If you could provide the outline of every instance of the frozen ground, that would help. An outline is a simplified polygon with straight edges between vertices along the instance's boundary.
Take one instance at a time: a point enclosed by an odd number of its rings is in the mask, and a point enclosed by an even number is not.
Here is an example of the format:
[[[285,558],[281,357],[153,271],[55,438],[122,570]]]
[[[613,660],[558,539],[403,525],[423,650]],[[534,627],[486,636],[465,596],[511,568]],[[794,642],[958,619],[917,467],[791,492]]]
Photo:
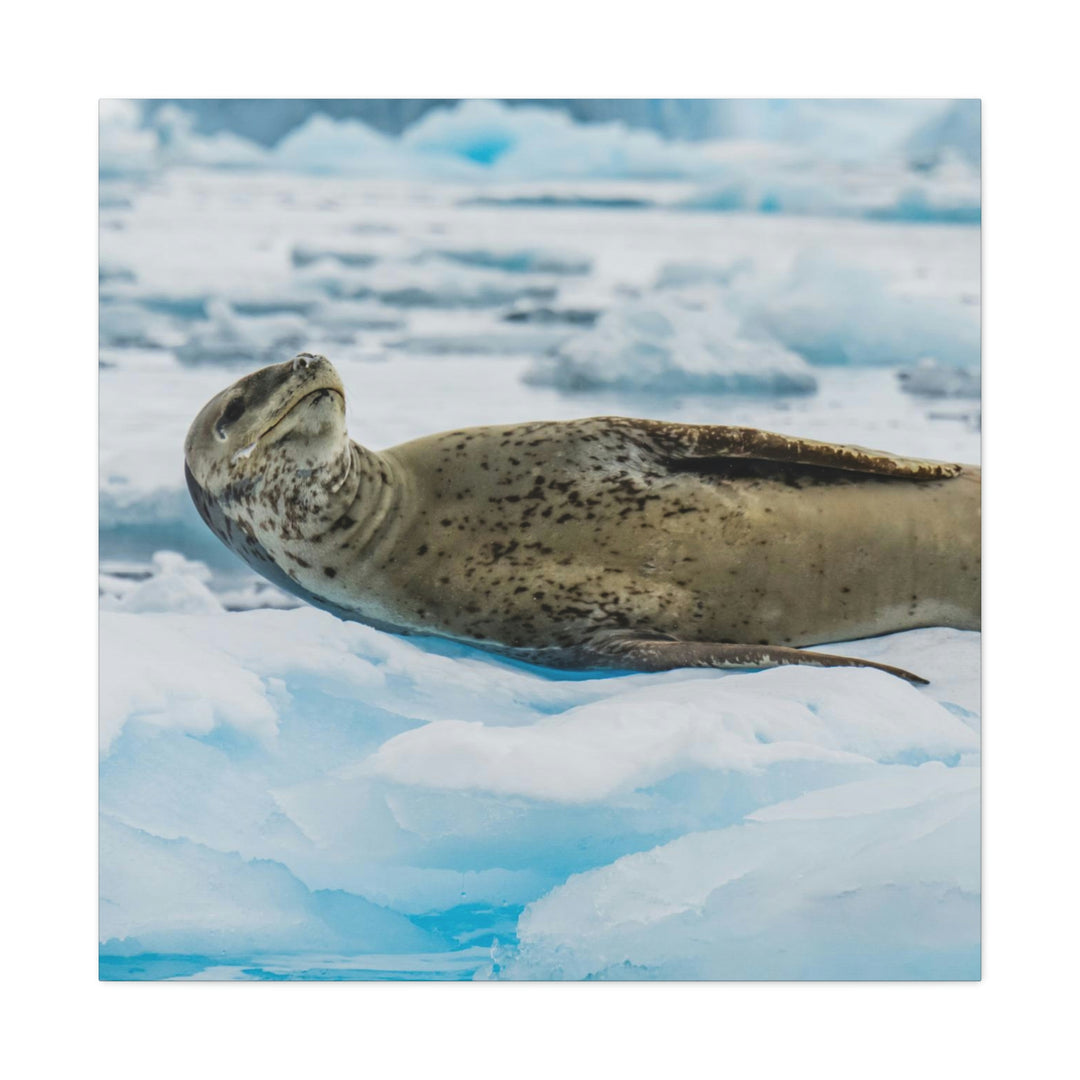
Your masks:
[[[373,449],[451,426],[612,413],[751,425],[942,459],[978,461],[979,231],[972,226],[879,219],[890,215],[808,207],[796,214],[686,209],[714,179],[718,149],[698,146],[660,179],[641,176],[663,145],[650,133],[602,134],[584,157],[593,172],[530,180],[530,157],[585,137],[558,125],[531,129],[494,176],[479,177],[458,151],[506,122],[496,113],[418,129],[408,146],[375,134],[364,176],[342,175],[341,157],[365,132],[307,125],[272,161],[229,136],[198,137],[174,119],[170,144],[119,119],[106,144],[101,204],[101,967],[104,978],[971,978],[979,975],[979,635],[937,628],[834,647],[914,670],[932,679],[922,690],[872,671],[679,672],[599,678],[555,676],[437,641],[396,639],[301,606],[249,574],[199,522],[182,483],[182,436],[199,406],[239,374],[302,348],[327,353],[346,381],[350,434]],[[427,164],[450,145],[461,174],[432,181],[419,166],[402,174],[401,154]],[[304,167],[316,147],[330,176]],[[863,192],[879,164],[857,171]]]

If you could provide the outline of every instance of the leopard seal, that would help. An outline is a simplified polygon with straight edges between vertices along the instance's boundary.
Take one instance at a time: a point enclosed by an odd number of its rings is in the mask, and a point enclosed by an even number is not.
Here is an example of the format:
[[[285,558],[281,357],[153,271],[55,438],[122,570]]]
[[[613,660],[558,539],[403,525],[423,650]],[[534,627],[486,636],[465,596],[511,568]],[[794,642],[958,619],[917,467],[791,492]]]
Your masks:
[[[535,664],[562,668],[655,671],[679,667],[758,668],[790,664],[876,667],[918,683],[919,676],[884,665],[804,650],[806,646],[934,625],[977,629],[980,616],[980,469],[739,428],[607,417],[559,422],[514,423],[449,431],[373,453],[348,438],[344,386],[329,360],[307,353],[248,375],[214,397],[193,421],[185,443],[186,478],[196,507],[212,531],[249,564],[281,587],[336,615],[396,633],[442,636]]]

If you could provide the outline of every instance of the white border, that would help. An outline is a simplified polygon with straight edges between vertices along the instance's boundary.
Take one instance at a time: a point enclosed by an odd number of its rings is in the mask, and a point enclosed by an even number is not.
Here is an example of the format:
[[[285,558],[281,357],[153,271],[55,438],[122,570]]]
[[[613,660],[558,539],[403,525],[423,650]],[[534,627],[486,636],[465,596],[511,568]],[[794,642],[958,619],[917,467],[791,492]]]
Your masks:
[[[1075,665],[1076,527],[1062,519],[1075,489],[1076,330],[1064,322],[1076,307],[1075,167],[1071,35],[1049,2],[1001,11],[975,3],[774,3],[751,11],[688,3],[409,4],[393,15],[358,4],[257,5],[195,2],[171,6],[111,3],[19,11],[7,17],[5,164],[7,338],[4,351],[5,596],[14,588],[17,602],[8,612],[5,821],[10,830],[7,887],[8,1059],[17,1075],[291,1075],[352,1069],[377,1076],[803,1074],[901,1076],[997,1070],[1054,1076],[1070,1057],[1064,1000],[1075,973],[1072,804],[1066,801],[1077,766],[1077,705],[1067,681]],[[962,96],[984,98],[987,543],[985,980],[981,985],[344,985],[236,987],[96,983],[95,717],[96,655],[96,414],[96,114],[98,97],[221,96]]]

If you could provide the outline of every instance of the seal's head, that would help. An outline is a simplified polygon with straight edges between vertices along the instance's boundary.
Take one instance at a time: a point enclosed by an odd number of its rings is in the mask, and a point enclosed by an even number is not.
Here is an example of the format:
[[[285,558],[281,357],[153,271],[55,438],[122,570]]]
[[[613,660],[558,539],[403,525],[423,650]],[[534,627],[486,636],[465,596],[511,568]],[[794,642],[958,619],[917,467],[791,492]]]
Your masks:
[[[323,357],[303,352],[290,361],[258,370],[243,378],[210,400],[194,420],[185,439],[185,461],[191,477],[213,498],[220,498],[232,485],[259,472],[270,457],[287,448],[298,467],[313,470],[340,457],[346,438],[344,388],[335,368]]]

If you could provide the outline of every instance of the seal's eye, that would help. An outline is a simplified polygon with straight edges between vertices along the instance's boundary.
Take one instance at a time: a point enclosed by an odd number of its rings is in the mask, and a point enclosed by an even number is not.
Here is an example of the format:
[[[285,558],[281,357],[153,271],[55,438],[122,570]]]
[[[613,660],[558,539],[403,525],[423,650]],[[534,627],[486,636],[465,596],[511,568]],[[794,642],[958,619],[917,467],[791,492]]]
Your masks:
[[[245,410],[244,401],[242,397],[237,397],[232,399],[225,409],[215,427],[219,438],[226,439],[225,427],[233,423],[241,417]]]
[[[232,400],[224,411],[221,420],[222,424],[230,424],[236,421],[244,413],[244,401],[240,396]]]

